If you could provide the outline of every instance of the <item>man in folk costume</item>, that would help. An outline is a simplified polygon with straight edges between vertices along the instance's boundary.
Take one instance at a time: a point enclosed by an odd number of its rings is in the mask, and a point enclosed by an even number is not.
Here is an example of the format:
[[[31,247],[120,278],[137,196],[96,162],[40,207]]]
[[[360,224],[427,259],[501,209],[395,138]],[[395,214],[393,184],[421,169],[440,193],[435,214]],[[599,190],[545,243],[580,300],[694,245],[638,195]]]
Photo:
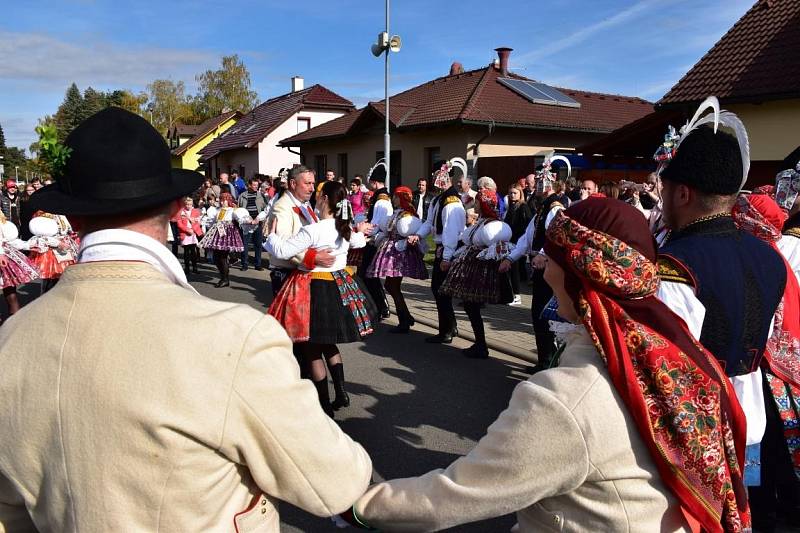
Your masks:
[[[376,255],[378,245],[375,241],[374,235],[378,228],[386,226],[394,211],[390,195],[385,185],[386,179],[386,169],[385,164],[382,159],[370,169],[367,177],[370,188],[373,192],[367,214],[367,221],[374,227],[372,236],[368,241],[362,256],[361,264],[357,270],[357,275],[362,278],[378,310],[377,320],[388,318],[390,314],[384,288],[379,278],[367,277],[367,272]]]
[[[424,339],[430,343],[444,343],[449,344],[458,333],[457,325],[451,296],[440,294],[439,290],[444,282],[459,241],[459,237],[466,224],[466,212],[454,183],[453,169],[460,169],[459,177],[468,173],[466,162],[461,158],[454,158],[449,161],[441,163],[435,173],[434,187],[442,191],[431,203],[427,219],[418,233],[421,239],[432,232],[436,247],[431,279],[431,287],[437,308],[438,322],[438,334]]]
[[[204,176],[196,172],[171,168],[169,148],[159,133],[140,116],[112,106],[83,121],[64,141],[72,154],[56,174],[56,182],[39,190],[31,199],[37,209],[60,212],[72,217],[83,233],[79,262],[67,269],[58,285],[13,316],[0,330],[0,513],[0,531],[279,531],[278,500],[284,500],[322,517],[343,511],[366,490],[372,471],[369,457],[320,408],[314,386],[300,377],[288,336],[273,318],[248,306],[216,301],[199,295],[187,282],[180,264],[165,246],[168,221],[180,208],[180,198],[199,188]],[[186,342],[216,333],[217,342]]]
[[[665,282],[659,290],[659,298],[671,308],[692,309],[694,297],[704,306],[694,315],[701,326],[700,342],[721,362],[734,387],[747,419],[748,463],[746,473],[751,482],[759,483],[765,472],[758,472],[758,446],[762,439],[767,422],[764,394],[767,385],[760,368],[775,314],[785,290],[787,271],[782,257],[766,243],[737,227],[731,213],[738,194],[746,182],[750,164],[749,143],[744,125],[733,113],[720,111],[718,99],[711,97],[702,104],[690,122],[683,127],[670,157],[660,165],[659,173],[663,183],[663,219],[671,232],[659,258],[659,275]],[[753,502],[753,523],[767,531],[775,525],[770,523],[770,511],[758,502]],[[732,128],[736,136],[717,130],[720,125]],[[682,314],[690,322],[691,313]],[[709,107],[713,113],[702,116]]]
[[[767,525],[772,525],[780,513],[794,526],[800,525],[800,286],[788,262],[784,261],[787,274],[787,281],[782,300],[776,313],[761,365],[766,381],[764,389],[765,407],[767,420],[765,433],[760,445],[761,483],[750,488],[750,501],[760,511],[762,525],[766,514],[770,519]],[[768,194],[755,193],[749,196],[741,195],[738,199],[733,211],[734,220],[739,227],[771,245],[776,251],[781,238],[781,231],[788,216]]]
[[[302,227],[319,221],[309,201],[314,192],[314,177],[312,171],[303,166],[298,166],[292,169],[288,184],[288,188],[273,205],[265,229],[274,227],[273,221],[277,220],[275,233],[279,236],[287,239],[298,233]],[[329,250],[309,250],[288,260],[284,260],[276,257],[270,257],[271,280],[273,296],[277,295],[288,276],[298,265],[303,264],[311,271],[315,265],[326,267],[332,266],[335,258],[331,255]]]
[[[541,201],[540,207],[529,224],[525,232],[518,240],[506,259],[500,264],[499,271],[503,273],[508,271],[513,263],[525,255],[529,256],[533,268],[532,277],[532,302],[531,311],[537,351],[537,363],[534,372],[549,367],[556,350],[555,337],[550,328],[548,319],[542,317],[542,312],[553,296],[552,290],[545,280],[543,275],[546,259],[542,252],[547,229],[557,213],[567,207],[561,201],[559,195],[554,192],[553,186],[558,176],[552,170],[552,164],[556,161],[564,162],[567,166],[567,176],[571,175],[571,166],[569,160],[563,156],[553,156],[546,159],[541,170],[537,173],[536,194]]]
[[[793,169],[789,169],[781,172],[777,175],[774,196],[775,200],[782,209],[789,215],[783,227],[783,235],[776,245],[789,263],[795,275],[800,279],[800,163]]]

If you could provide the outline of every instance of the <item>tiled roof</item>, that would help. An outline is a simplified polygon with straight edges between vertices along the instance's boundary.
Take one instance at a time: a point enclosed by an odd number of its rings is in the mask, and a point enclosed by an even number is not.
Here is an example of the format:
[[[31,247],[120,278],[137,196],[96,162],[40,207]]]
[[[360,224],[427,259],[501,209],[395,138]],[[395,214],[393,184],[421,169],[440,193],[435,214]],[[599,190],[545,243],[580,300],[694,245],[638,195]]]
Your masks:
[[[800,96],[800,24],[800,0],[759,0],[671,90],[660,100],[658,104],[695,103],[711,95],[727,101],[741,101],[786,98],[792,98]]]
[[[264,102],[242,117],[235,125],[213,141],[202,150],[203,159],[208,159],[223,151],[241,148],[250,148],[256,145],[277,127],[298,111],[305,108],[336,110],[348,111],[354,109],[353,103],[318,84],[303,90],[290,93],[268,100]]]
[[[232,118],[241,116],[241,113],[237,111],[231,111],[209,119],[197,126],[192,126],[195,128],[195,132],[191,139],[172,150],[172,155],[180,155],[186,152],[189,148],[202,141],[205,136],[214,130],[220,125]],[[178,125],[179,127],[183,125]]]
[[[193,137],[198,131],[200,126],[198,125],[175,124],[168,132],[168,138],[189,137]]]
[[[581,108],[573,108],[534,103],[499,82],[500,72],[493,64],[483,68],[438,78],[390,97],[390,121],[393,127],[400,130],[412,128],[457,123],[493,124],[500,127],[506,126],[608,133],[653,111],[653,104],[638,98],[603,94],[567,89],[558,89],[579,102]],[[356,112],[357,116],[344,116],[281,141],[284,146],[298,145],[305,142],[343,136],[358,128],[357,118],[375,113],[384,118],[384,102],[373,102]],[[527,79],[510,73],[512,78]]]

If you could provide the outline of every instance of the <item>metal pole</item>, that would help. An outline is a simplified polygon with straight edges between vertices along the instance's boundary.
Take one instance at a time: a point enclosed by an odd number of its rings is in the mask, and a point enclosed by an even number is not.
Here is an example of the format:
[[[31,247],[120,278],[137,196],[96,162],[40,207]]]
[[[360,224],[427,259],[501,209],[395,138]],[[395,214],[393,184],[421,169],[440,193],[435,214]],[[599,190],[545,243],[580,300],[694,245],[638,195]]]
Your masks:
[[[390,178],[390,171],[391,167],[390,158],[390,135],[389,130],[390,126],[389,113],[389,65],[390,47],[387,45],[385,52],[385,123],[384,146],[384,154],[386,166],[386,188],[391,191]],[[385,17],[386,33],[390,39],[389,26],[389,17],[390,1],[386,0],[385,5]]]

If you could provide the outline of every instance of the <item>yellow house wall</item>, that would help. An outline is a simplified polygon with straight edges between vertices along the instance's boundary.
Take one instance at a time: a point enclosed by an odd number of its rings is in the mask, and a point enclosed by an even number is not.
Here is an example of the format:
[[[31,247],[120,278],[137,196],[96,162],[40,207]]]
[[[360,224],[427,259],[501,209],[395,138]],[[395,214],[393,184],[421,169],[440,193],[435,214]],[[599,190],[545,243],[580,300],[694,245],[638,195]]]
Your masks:
[[[732,104],[724,107],[735,113],[741,118],[747,129],[750,141],[751,161],[769,161],[782,160],[800,145],[800,137],[796,134],[800,120],[800,99],[771,101],[760,104]]]
[[[218,127],[206,134],[205,138],[201,140],[180,156],[172,156],[172,163],[173,167],[194,170],[199,167],[199,160],[200,156],[199,152],[213,140],[236,123],[236,119],[232,118],[217,126]]]

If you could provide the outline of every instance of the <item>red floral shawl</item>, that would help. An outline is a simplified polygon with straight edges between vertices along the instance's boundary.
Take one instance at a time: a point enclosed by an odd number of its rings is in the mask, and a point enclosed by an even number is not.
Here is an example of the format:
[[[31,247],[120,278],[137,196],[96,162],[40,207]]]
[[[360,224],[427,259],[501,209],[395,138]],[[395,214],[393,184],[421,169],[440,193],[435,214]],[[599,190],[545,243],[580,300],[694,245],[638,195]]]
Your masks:
[[[583,322],[605,362],[615,388],[630,412],[663,480],[677,498],[688,521],[694,530],[739,532],[750,526],[750,514],[742,476],[745,444],[745,418],[729,382],[715,358],[692,338],[684,322],[653,296],[659,285],[655,247],[646,224],[636,209],[618,200],[591,197],[558,214],[548,229],[544,252],[565,270],[565,284],[578,306]]]
[[[787,279],[784,295],[776,311],[772,335],[768,340],[764,356],[771,372],[781,379],[796,388],[800,387],[800,285],[791,267],[784,257],[787,274]],[[749,196],[740,195],[733,209],[733,218],[737,225],[742,229],[769,243],[779,253],[777,243],[781,238],[783,225],[787,219],[787,215],[772,198],[765,194],[753,194]]]

